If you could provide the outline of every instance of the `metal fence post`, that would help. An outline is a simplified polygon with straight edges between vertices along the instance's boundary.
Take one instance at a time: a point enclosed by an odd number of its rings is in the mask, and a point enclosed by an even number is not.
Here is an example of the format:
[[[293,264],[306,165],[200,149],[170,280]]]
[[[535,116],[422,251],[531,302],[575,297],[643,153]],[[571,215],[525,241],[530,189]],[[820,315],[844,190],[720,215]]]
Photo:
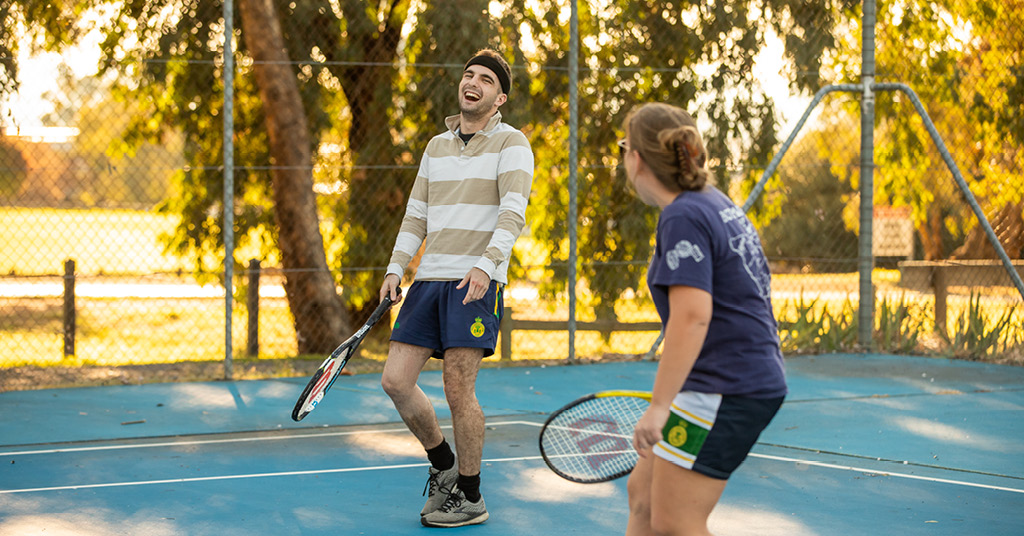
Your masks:
[[[223,178],[224,222],[223,226],[225,254],[224,258],[225,318],[225,358],[224,375],[226,380],[233,379],[232,317],[233,311],[234,222],[233,133],[233,94],[234,72],[233,49],[233,23],[234,9],[232,0],[225,0],[223,7],[223,17],[225,23],[223,53],[224,112],[223,117],[223,156],[224,174]]]
[[[575,361],[576,317],[577,302],[575,293],[577,280],[576,266],[577,258],[577,208],[578,138],[578,59],[579,33],[577,0],[570,2],[570,35],[568,105],[569,103],[569,153],[568,157],[569,187],[569,199],[567,227],[569,232],[568,279],[568,299],[569,303],[568,322],[568,358],[570,362]]]
[[[872,280],[874,265],[872,242],[874,207],[873,203],[874,139],[875,102],[873,87],[875,70],[875,42],[876,8],[874,0],[866,0],[863,4],[862,71],[861,131],[860,160],[860,233],[858,257],[859,287],[858,321],[858,345],[867,350],[871,350],[874,324],[874,289]]]

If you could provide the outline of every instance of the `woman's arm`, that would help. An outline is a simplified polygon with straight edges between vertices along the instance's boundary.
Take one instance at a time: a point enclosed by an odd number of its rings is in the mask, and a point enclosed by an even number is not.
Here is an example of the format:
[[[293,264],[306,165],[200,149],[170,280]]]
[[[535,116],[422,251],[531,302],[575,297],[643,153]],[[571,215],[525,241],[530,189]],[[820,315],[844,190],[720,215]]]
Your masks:
[[[645,456],[650,448],[661,439],[662,430],[668,418],[671,403],[680,390],[698,357],[706,336],[712,313],[712,299],[710,293],[694,287],[672,286],[669,290],[669,318],[666,323],[662,354],[655,380],[651,405],[635,428],[634,447],[641,456]]]

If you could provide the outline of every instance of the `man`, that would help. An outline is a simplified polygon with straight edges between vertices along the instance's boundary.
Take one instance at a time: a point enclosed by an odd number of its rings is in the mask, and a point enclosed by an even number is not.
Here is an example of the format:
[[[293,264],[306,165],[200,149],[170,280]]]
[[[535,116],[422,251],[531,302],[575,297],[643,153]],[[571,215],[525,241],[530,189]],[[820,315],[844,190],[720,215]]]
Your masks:
[[[446,118],[447,131],[433,138],[425,150],[379,295],[399,299],[396,292],[408,264],[423,244],[423,255],[394,326],[388,358],[382,376],[382,388],[390,396],[403,421],[425,449],[430,462],[425,505],[421,512],[421,524],[434,527],[454,527],[484,522],[489,517],[480,490],[480,472],[484,432],[484,416],[474,390],[481,359],[494,353],[503,305],[502,289],[507,282],[507,267],[512,248],[523,227],[533,174],[533,155],[527,139],[519,130],[501,122],[500,107],[507,101],[513,75],[506,61],[495,50],[483,49],[467,62],[457,91],[460,114]],[[442,435],[433,406],[417,384],[419,374],[430,357],[443,358],[443,380],[446,399],[451,410],[455,453]]]

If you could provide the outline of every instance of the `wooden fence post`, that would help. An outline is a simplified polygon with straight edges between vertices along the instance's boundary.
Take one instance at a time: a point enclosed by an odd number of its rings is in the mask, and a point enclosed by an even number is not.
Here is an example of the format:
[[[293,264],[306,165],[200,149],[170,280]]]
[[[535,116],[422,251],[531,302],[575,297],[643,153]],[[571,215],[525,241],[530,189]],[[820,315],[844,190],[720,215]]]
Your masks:
[[[511,360],[511,354],[513,314],[513,309],[508,306],[504,307],[502,320],[500,326],[500,338],[501,342],[500,353],[500,360]]]
[[[261,272],[260,260],[256,259],[250,259],[248,269],[247,310],[247,355],[251,357],[258,357],[259,349],[259,291]]]
[[[943,335],[947,334],[947,298],[948,294],[947,267],[943,266],[934,266],[932,274],[932,284],[934,295],[935,331]]]
[[[76,318],[75,297],[75,261],[72,259],[66,259],[64,266],[64,285],[63,308],[63,327],[64,345],[63,350],[65,358],[73,357],[75,353]]]

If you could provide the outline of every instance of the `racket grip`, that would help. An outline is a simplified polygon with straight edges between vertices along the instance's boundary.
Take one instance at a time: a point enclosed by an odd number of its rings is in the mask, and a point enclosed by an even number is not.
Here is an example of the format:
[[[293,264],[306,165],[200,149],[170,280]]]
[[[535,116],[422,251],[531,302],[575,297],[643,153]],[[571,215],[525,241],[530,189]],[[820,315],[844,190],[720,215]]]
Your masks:
[[[371,315],[366,324],[369,326],[373,326],[379,321],[384,314],[394,303],[389,295],[386,295],[381,302]],[[401,296],[402,292],[401,287],[396,287],[395,291],[397,296]]]

